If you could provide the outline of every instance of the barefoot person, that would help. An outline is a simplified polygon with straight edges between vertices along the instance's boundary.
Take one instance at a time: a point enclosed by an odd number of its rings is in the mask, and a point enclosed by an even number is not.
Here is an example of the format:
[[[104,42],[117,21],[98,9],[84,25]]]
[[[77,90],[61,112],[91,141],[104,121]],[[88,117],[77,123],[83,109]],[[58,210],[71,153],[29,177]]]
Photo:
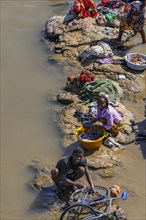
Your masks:
[[[121,43],[123,34],[125,30],[133,30],[135,34],[138,32],[141,34],[142,42],[145,43],[146,43],[146,37],[144,29],[144,9],[146,5],[146,0],[142,0],[144,1],[132,1],[129,5],[129,9],[127,13],[127,4],[124,8],[125,13],[123,12],[125,14],[121,19],[119,31],[118,37],[116,39],[112,39],[111,42],[117,43]]]
[[[90,184],[92,192],[95,193],[96,193],[91,176],[88,169],[86,157],[85,159],[84,155],[84,151],[82,148],[78,147],[79,148],[76,148],[70,156],[67,156],[60,159],[57,164],[55,170],[54,168],[51,172],[52,181],[53,180],[59,191],[61,191],[62,190],[61,185],[62,187],[61,183],[65,184],[66,186],[79,188],[79,189],[87,187],[79,181],[78,181],[85,173],[88,183]]]

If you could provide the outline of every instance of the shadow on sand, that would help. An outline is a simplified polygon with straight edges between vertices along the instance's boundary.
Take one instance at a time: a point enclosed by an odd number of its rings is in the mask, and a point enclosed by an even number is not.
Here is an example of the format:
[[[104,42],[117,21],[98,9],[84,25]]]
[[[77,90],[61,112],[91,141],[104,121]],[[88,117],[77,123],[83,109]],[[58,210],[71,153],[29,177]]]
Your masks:
[[[55,185],[52,185],[43,189],[42,190],[38,195],[34,201],[31,205],[29,209],[29,212],[33,213],[34,212],[41,213],[47,211],[52,208],[55,203],[58,199],[58,197],[56,191]]]

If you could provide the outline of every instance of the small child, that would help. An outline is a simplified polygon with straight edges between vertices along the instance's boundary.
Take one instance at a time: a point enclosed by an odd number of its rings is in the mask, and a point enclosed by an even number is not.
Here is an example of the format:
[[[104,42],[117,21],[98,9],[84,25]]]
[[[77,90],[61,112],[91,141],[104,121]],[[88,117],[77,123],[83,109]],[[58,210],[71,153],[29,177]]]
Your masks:
[[[110,132],[113,136],[115,136],[119,133],[118,132],[122,130],[123,122],[123,117],[120,112],[119,112],[113,107],[109,104],[108,95],[107,95],[103,93],[99,93],[98,97],[97,98],[97,112],[98,112],[96,116],[94,116],[95,120],[95,121],[99,121],[103,124],[104,128]]]

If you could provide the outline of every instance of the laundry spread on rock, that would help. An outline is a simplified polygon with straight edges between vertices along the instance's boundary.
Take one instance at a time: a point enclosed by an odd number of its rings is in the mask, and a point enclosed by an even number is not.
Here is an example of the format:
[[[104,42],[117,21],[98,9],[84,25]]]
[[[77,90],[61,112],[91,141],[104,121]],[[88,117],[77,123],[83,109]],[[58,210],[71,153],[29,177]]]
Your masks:
[[[91,17],[96,18],[98,14],[97,8],[95,3],[93,2],[95,1],[89,0],[75,0],[69,12],[70,13],[74,12],[75,13],[80,17],[84,19],[84,18]]]

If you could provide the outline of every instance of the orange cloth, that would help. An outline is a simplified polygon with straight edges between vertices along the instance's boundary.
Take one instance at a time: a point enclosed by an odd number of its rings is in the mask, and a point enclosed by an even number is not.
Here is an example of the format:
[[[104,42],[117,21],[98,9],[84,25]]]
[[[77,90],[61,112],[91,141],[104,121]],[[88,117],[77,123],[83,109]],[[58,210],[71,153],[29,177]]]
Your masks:
[[[74,12],[79,16],[82,18],[91,17],[96,18],[98,14],[97,8],[95,3],[93,2],[95,1],[89,0],[75,0],[75,1],[70,11],[70,12]]]

